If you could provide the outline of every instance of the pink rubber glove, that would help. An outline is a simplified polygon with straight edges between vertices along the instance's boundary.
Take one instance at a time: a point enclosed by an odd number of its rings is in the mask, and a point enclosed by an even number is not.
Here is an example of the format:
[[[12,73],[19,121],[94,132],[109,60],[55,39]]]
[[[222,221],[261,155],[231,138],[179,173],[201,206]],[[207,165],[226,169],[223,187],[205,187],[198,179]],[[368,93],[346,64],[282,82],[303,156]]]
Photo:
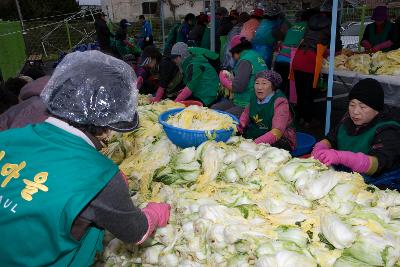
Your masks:
[[[220,71],[219,76],[220,82],[222,86],[230,90],[232,89],[232,81],[228,79],[223,71]]]
[[[322,141],[321,141],[317,143],[316,143],[311,153],[311,156],[315,158],[316,159],[318,158],[321,151],[325,150],[330,149],[330,147],[326,142]]]
[[[237,127],[237,131],[241,136],[244,132],[244,128],[239,124],[235,127]]]
[[[237,126],[237,131],[241,134],[243,134],[244,130],[247,126],[249,122],[250,119],[249,114],[249,106],[247,106],[242,113],[239,120],[239,124]]]
[[[146,207],[142,209],[142,211],[145,215],[147,219],[148,225],[148,229],[146,233],[143,237],[137,244],[141,244],[142,243],[153,233],[155,229],[159,227],[163,227],[167,225],[168,220],[170,216],[170,210],[171,208],[169,204],[163,203],[157,203],[149,202]]]
[[[272,144],[276,142],[277,141],[277,137],[273,134],[271,132],[267,132],[267,133],[261,136],[254,140],[255,143],[258,144],[263,143]]]
[[[175,100],[175,102],[183,101],[190,97],[192,95],[192,91],[187,87],[185,87],[179,94]]]
[[[366,50],[370,50],[372,47],[372,46],[369,41],[365,40],[363,40],[361,44],[362,44],[362,45]]]
[[[374,46],[373,48],[372,46],[372,51],[375,52],[380,51],[384,49],[389,48],[393,45],[393,42],[389,40]]]
[[[156,95],[151,101],[152,103],[156,103],[161,101],[165,91],[165,88],[164,88],[160,86],[161,87],[158,87],[156,94]]]
[[[356,153],[349,151],[339,151],[332,149],[327,150],[323,150],[319,155],[318,161],[319,160],[326,165],[330,166],[331,165],[339,165],[337,164],[343,165],[351,169],[356,172],[361,173],[366,173],[371,165],[369,157],[363,153],[359,152],[360,153]]]
[[[242,113],[239,120],[239,123],[242,128],[246,128],[247,127],[250,120],[249,113],[249,106],[247,106]]]
[[[142,87],[143,83],[143,79],[140,75],[137,79],[137,89],[140,89]]]
[[[370,52],[371,50],[374,54],[375,53],[379,51],[381,50],[375,48],[374,46],[373,48],[371,48]]]

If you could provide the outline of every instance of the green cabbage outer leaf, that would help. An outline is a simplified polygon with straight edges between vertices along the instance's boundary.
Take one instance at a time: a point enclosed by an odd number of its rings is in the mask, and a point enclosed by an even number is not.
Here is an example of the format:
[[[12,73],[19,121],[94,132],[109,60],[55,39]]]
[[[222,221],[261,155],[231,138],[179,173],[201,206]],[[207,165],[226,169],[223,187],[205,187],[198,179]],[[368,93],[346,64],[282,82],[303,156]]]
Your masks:
[[[294,243],[300,247],[305,248],[309,240],[307,234],[305,233],[300,229],[295,227],[287,226],[280,226],[275,230],[278,234],[278,239],[281,240],[286,241],[290,241]]]
[[[370,265],[364,262],[358,260],[350,256],[343,256],[336,260],[336,261],[334,265],[332,266],[337,267],[371,267],[374,265]]]
[[[368,235],[361,235],[351,247],[346,250],[350,255],[356,259],[364,262],[371,265],[376,266],[393,266],[400,256],[400,244],[397,244],[397,249],[394,247],[396,244],[392,244],[383,238],[372,233]]]

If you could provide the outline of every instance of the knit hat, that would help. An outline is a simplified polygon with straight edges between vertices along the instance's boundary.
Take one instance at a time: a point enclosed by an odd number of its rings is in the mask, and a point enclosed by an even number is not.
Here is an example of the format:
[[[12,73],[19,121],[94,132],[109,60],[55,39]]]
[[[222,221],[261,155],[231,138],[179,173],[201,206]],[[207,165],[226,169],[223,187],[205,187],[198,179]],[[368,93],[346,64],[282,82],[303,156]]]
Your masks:
[[[387,19],[388,15],[388,11],[386,6],[377,6],[374,10],[371,19],[375,21],[383,21]]]
[[[382,111],[384,107],[384,93],[381,84],[377,80],[370,78],[365,78],[367,79],[360,80],[352,89],[349,94],[349,101],[356,99],[377,111]]]
[[[189,57],[188,46],[186,43],[182,42],[178,42],[172,47],[171,52],[171,56],[181,56],[184,60],[188,55]]]
[[[258,72],[256,75],[256,79],[258,78],[262,78],[266,79],[271,82],[274,87],[278,89],[282,82],[282,80],[281,75],[278,73],[272,70],[265,70]]]

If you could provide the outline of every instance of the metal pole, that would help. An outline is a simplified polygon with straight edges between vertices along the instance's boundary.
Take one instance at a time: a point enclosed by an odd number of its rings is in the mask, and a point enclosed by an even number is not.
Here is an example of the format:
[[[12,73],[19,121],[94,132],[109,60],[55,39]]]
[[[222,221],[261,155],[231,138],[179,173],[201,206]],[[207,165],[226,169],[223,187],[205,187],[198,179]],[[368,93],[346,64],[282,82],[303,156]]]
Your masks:
[[[208,13],[206,11],[206,2],[207,1],[203,0],[203,10],[204,14]]]
[[[163,7],[164,9],[163,0],[160,0],[160,9],[161,25],[162,35],[162,39],[163,49],[165,46],[165,29],[164,16],[164,12]]]
[[[25,26],[24,25],[22,13],[20,7],[19,2],[20,1],[16,0],[15,1],[17,8],[18,14],[19,16],[22,29],[22,33],[25,35],[26,34],[25,30]]]
[[[26,56],[27,46],[27,41],[25,37],[25,36],[27,33],[25,30],[25,25],[24,25],[22,13],[20,8],[19,1],[17,0],[15,0],[20,21],[22,30],[22,35],[24,43],[25,53]]]
[[[358,51],[361,52],[361,43],[364,31],[365,25],[365,17],[366,9],[366,5],[363,5],[362,8],[361,19],[361,23],[359,33],[359,34]]]
[[[216,42],[215,38],[216,26],[215,6],[215,0],[211,0],[210,2],[211,16],[211,22],[210,39],[210,50],[215,52],[215,46]]]
[[[69,21],[65,20],[65,24],[67,33],[68,42],[69,44],[69,48],[72,49],[72,45],[70,33],[68,22]]]
[[[48,56],[47,52],[45,48],[45,46],[43,42],[41,42],[44,53],[46,57]]]
[[[334,65],[335,49],[336,41],[337,19],[338,4],[338,0],[333,0],[332,14],[331,33],[330,49],[329,66],[328,84],[327,97],[326,117],[325,128],[325,135],[327,135],[330,129],[330,122],[331,112],[333,83]]]

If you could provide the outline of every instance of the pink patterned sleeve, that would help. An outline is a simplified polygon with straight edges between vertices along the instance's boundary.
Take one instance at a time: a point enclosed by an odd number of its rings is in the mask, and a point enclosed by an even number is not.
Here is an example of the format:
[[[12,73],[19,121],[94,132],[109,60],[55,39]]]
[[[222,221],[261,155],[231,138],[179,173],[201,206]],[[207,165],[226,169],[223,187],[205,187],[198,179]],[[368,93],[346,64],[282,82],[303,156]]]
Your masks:
[[[272,128],[280,130],[283,134],[288,126],[292,118],[291,117],[289,106],[287,99],[283,98],[284,97],[280,97],[276,99],[274,107],[274,115],[272,121]]]

